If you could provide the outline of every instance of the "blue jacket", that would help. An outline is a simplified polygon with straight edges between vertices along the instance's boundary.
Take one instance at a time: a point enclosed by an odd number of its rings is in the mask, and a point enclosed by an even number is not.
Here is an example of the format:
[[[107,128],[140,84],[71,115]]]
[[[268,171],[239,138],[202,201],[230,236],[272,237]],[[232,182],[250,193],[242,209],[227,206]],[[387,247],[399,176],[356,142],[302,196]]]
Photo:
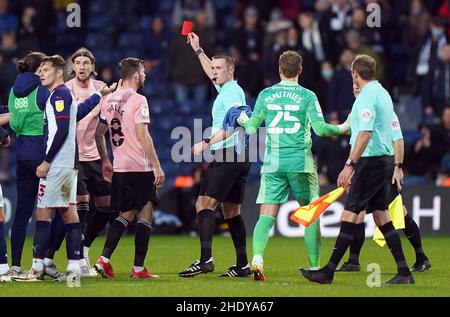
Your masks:
[[[243,106],[230,108],[225,116],[222,127],[226,131],[237,129],[238,125],[236,121],[240,115],[244,110],[249,118],[252,114],[251,106],[245,105]],[[249,141],[248,135],[244,133],[239,133],[239,141],[235,149],[238,154],[240,154],[242,149],[248,145]]]
[[[226,130],[231,129],[235,129],[238,125],[236,121],[240,115],[242,111],[246,111],[247,116],[249,117],[252,115],[252,111],[250,107],[250,106],[245,105],[245,106],[236,107],[232,107],[227,113],[225,116],[223,123],[223,129]]]

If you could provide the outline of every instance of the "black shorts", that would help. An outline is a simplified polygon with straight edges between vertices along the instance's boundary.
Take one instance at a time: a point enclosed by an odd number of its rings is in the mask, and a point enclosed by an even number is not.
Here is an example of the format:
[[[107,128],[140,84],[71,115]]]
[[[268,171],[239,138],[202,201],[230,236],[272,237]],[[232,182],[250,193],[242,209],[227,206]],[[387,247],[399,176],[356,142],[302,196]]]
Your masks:
[[[135,210],[140,211],[148,202],[152,202],[155,207],[158,203],[158,199],[156,187],[154,184],[155,178],[153,172],[114,172],[112,180],[111,199],[111,206],[114,211],[124,212],[126,211]]]
[[[88,161],[78,162],[77,166],[78,170],[77,195],[81,196],[84,195],[89,195],[95,197],[110,196],[111,184],[106,181],[103,177],[102,167],[101,160],[97,160],[95,161]]]
[[[390,205],[394,200],[400,193],[398,190],[397,186],[396,184],[392,184],[392,181],[389,187],[388,194],[388,201]]]
[[[394,167],[394,158],[391,156],[381,156],[379,157],[364,157],[359,160],[355,167],[355,172],[351,181],[351,186],[348,195],[347,201],[345,205],[345,210],[358,214],[365,209],[367,214],[377,210],[387,210],[391,200],[389,200],[389,194]]]
[[[208,168],[202,180],[199,195],[213,198],[220,202],[226,202],[238,204],[242,204],[245,192],[245,186],[247,182],[247,178],[251,164],[248,159],[248,150],[242,152],[242,155],[238,157],[233,147],[228,149],[214,151],[214,161],[208,164]]]

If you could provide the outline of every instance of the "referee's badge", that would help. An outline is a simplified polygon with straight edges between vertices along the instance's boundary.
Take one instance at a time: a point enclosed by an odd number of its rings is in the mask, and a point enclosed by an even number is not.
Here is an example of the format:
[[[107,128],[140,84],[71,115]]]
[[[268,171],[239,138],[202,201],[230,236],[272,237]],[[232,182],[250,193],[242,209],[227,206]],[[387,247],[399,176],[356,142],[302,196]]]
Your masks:
[[[373,115],[371,111],[370,110],[366,108],[367,109],[363,109],[361,113],[361,117],[362,121],[367,123],[368,121],[369,123],[373,116]]]
[[[57,112],[62,112],[64,109],[64,102],[63,100],[59,100],[55,102],[55,107]]]

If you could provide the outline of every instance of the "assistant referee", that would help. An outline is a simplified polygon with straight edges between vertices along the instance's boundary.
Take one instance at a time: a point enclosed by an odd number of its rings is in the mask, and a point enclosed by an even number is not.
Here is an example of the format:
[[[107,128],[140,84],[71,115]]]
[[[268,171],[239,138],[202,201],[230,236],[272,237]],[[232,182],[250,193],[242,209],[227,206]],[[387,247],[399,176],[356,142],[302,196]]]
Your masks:
[[[375,78],[376,64],[375,60],[367,55],[358,55],[352,63],[352,76],[354,82],[361,90],[353,105],[351,113],[351,152],[343,170],[338,177],[338,186],[345,186],[351,184],[344,210],[341,217],[342,222],[332,255],[327,265],[318,271],[313,271],[301,269],[301,274],[311,281],[323,284],[328,284],[332,282],[335,270],[350,244],[355,230],[358,214],[364,210],[368,213],[373,213],[374,220],[384,236],[397,265],[398,274],[384,284],[413,284],[414,280],[406,262],[399,235],[392,224],[387,211],[389,203],[388,192],[394,168],[392,135],[393,105],[390,95]]]

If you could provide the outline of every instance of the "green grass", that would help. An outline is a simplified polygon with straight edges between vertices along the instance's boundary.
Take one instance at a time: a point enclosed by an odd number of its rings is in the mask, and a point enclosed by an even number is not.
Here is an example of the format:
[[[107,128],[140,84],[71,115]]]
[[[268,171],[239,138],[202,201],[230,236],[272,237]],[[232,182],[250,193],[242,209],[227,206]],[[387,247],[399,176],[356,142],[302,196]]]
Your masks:
[[[146,262],[149,270],[162,276],[157,280],[131,280],[129,276],[134,252],[134,241],[132,237],[124,237],[111,261],[116,274],[116,280],[103,279],[99,277],[83,279],[80,288],[69,288],[63,283],[57,283],[49,280],[41,283],[0,283],[0,297],[15,296],[128,296],[157,296],[183,296],[187,297],[198,296],[231,297],[235,296],[250,297],[269,296],[267,297],[290,296],[298,297],[307,296],[321,297],[326,296],[418,296],[450,296],[450,268],[448,258],[450,251],[450,238],[424,238],[424,248],[428,254],[433,266],[429,272],[415,274],[416,285],[388,286],[370,289],[365,283],[369,273],[365,270],[368,264],[373,262],[381,264],[382,281],[386,280],[396,273],[395,265],[388,249],[378,247],[370,240],[366,240],[362,253],[361,260],[363,273],[336,273],[334,283],[330,285],[319,285],[308,282],[297,271],[298,267],[307,265],[303,239],[271,238],[265,257],[265,271],[267,282],[255,282],[249,278],[218,278],[217,274],[221,273],[234,263],[234,254],[231,239],[224,237],[215,237],[213,247],[216,269],[214,273],[186,279],[179,278],[176,274],[198,257],[198,238],[171,236],[154,236],[150,242],[149,255]],[[100,237],[94,244],[89,253],[92,262],[100,253],[105,239]],[[328,259],[334,243],[334,239],[323,239],[323,256],[322,263]],[[407,240],[402,240],[409,265],[415,260],[413,251]],[[26,255],[22,264],[31,264],[31,240],[28,238],[25,250]],[[56,258],[58,266],[63,270],[66,266],[64,246]],[[250,238],[247,244],[251,246]]]

